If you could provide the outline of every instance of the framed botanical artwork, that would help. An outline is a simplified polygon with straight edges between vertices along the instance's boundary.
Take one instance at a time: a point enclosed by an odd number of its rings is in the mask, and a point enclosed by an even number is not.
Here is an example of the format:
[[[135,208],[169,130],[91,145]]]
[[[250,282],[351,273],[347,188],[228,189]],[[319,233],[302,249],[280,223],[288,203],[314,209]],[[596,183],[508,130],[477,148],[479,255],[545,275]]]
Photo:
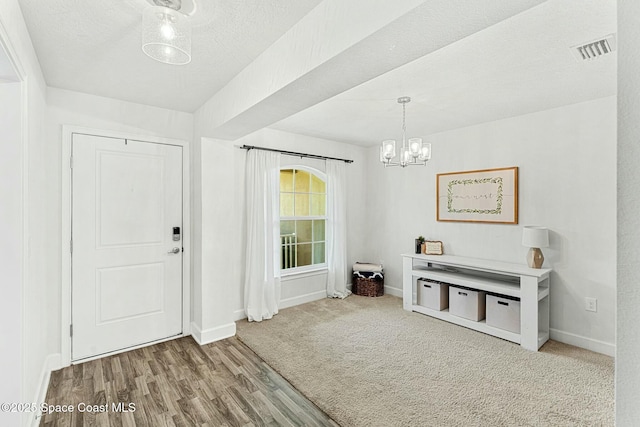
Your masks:
[[[475,222],[513,224],[518,224],[518,167],[513,167],[503,168],[445,173],[437,174],[436,180],[437,202],[437,221],[446,221]]]

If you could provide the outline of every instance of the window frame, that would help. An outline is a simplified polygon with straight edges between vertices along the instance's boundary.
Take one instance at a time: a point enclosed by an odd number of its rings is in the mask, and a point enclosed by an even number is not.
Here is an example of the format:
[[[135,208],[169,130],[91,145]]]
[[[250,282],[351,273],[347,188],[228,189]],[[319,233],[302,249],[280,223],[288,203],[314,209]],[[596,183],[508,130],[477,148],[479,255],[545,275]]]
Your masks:
[[[309,166],[297,164],[281,165],[279,171],[280,177],[280,171],[287,170],[302,170],[321,179],[325,184],[325,216],[319,216],[317,215],[284,217],[280,216],[280,209],[278,209],[278,220],[280,224],[283,221],[325,220],[325,226],[324,246],[325,250],[324,257],[324,263],[314,264],[284,269],[280,268],[280,276],[284,277],[301,274],[326,271],[328,269],[327,258],[327,250],[328,244],[327,227],[328,219],[327,209],[328,205],[327,200],[328,196],[327,187],[327,177],[326,173]],[[280,203],[280,189],[277,196],[278,207]],[[309,191],[309,193],[300,193],[303,194],[320,194]],[[293,193],[295,194],[295,183]],[[278,240],[281,237],[277,236]],[[315,243],[312,240],[311,244]],[[283,253],[280,250],[280,255]],[[280,266],[282,261],[280,259]]]

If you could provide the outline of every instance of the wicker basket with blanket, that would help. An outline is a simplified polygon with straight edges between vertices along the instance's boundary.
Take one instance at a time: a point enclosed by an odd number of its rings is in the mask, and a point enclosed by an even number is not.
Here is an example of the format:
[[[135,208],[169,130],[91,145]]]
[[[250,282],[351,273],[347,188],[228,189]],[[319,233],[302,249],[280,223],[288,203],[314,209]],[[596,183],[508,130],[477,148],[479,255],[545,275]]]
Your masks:
[[[353,265],[352,286],[352,290],[353,294],[362,296],[377,297],[384,295],[384,275],[382,265],[378,264],[364,263],[359,262]]]

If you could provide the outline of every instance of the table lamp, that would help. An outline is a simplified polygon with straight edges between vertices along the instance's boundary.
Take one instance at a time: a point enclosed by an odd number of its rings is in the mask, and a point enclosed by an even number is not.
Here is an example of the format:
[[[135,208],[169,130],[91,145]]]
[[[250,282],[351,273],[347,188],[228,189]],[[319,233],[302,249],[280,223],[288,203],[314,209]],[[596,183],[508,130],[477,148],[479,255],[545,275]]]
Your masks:
[[[527,255],[527,263],[529,267],[538,269],[541,268],[544,261],[544,257],[540,248],[549,246],[548,233],[548,229],[536,226],[526,226],[523,228],[522,245],[530,248],[530,249]]]

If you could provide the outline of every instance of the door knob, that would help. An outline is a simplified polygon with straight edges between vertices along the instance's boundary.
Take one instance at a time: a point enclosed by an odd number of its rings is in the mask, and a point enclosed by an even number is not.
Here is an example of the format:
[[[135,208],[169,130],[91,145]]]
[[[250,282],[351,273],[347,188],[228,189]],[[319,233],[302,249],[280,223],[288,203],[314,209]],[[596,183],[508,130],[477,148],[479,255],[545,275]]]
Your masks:
[[[172,254],[178,254],[180,252],[180,248],[179,247],[175,247],[167,253]]]

